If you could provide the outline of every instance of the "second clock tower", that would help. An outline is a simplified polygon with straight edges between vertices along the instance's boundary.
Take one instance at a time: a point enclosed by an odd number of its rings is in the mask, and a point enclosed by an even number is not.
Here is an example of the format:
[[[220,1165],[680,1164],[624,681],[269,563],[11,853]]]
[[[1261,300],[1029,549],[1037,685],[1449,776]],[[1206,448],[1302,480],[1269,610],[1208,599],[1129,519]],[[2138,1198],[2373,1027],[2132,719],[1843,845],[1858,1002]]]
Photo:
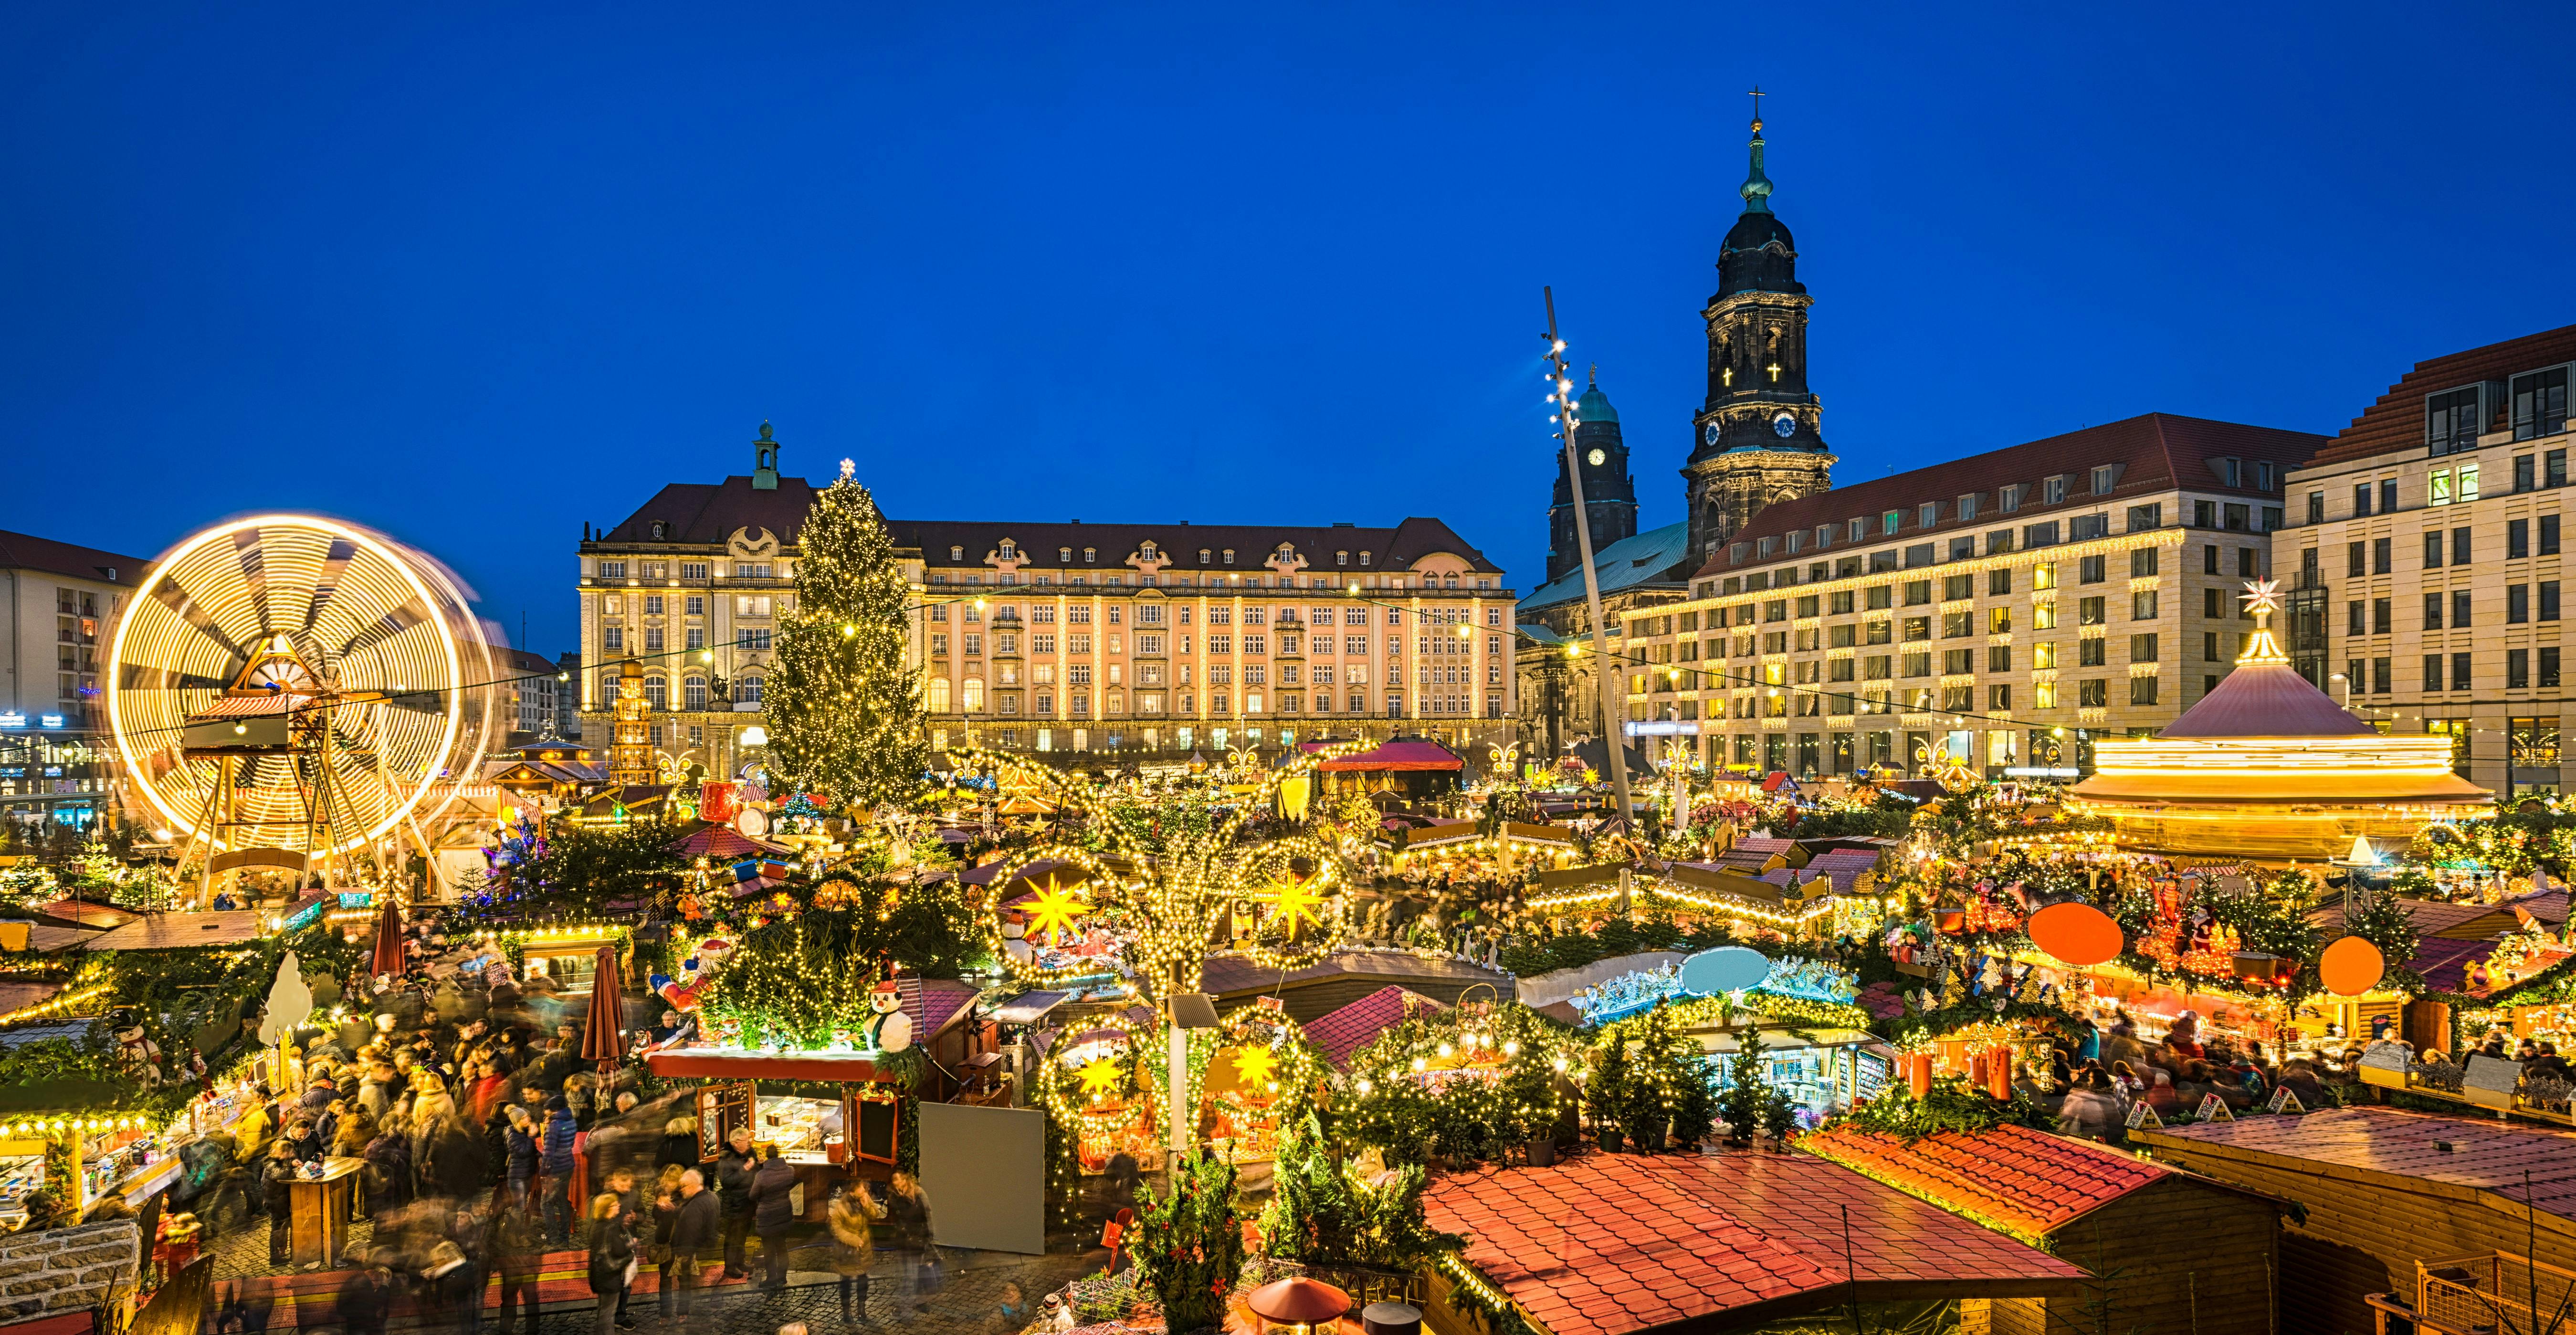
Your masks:
[[[1795,276],[1796,251],[1789,230],[1767,206],[1773,186],[1764,173],[1763,122],[1753,119],[1748,178],[1740,189],[1746,207],[1723,241],[1718,262],[1721,284],[1702,311],[1708,338],[1708,387],[1704,405],[1694,417],[1694,448],[1685,466],[1690,562],[1695,568],[1770,503],[1827,490],[1834,457],[1821,437],[1819,400],[1808,388],[1806,347],[1807,317],[1812,298]]]

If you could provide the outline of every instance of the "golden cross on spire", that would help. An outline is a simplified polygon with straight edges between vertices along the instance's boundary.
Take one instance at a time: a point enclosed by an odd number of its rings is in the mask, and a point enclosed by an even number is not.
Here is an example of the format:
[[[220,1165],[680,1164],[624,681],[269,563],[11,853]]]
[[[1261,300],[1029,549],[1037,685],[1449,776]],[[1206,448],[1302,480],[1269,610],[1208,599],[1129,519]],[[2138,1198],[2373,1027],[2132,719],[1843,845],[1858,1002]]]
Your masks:
[[[1758,133],[1762,124],[1760,109],[1760,99],[1764,95],[1758,84],[1748,92],[1754,101],[1753,124],[1754,129]]]

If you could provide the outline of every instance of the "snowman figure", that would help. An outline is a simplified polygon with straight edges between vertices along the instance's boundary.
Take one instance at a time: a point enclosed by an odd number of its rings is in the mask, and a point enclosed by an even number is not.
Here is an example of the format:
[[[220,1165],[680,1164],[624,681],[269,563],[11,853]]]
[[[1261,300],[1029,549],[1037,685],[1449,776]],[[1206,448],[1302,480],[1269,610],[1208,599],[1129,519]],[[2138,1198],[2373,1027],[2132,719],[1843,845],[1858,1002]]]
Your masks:
[[[868,1051],[897,1052],[910,1048],[913,1038],[911,1018],[901,1010],[901,997],[896,983],[890,979],[876,983],[869,998],[873,1015],[862,1024],[859,1035],[862,1047]]]
[[[1032,964],[1035,958],[1035,950],[1026,939],[1026,926],[1015,918],[1004,921],[1001,930],[1005,952],[1013,961],[1025,966]]]

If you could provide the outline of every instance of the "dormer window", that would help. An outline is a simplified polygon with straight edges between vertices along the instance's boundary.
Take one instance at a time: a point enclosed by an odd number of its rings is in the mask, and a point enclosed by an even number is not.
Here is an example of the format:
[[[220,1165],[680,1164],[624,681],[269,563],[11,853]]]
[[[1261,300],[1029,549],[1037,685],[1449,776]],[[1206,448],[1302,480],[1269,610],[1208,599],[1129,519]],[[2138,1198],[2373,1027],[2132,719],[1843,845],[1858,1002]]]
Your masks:
[[[1138,559],[1145,561],[1153,561],[1158,559],[1157,551],[1154,543],[1149,540],[1140,542],[1138,552]]]
[[[653,521],[650,526],[650,537],[657,542],[667,538],[668,526],[665,521]]]
[[[1829,525],[1819,525],[1815,530],[1815,543],[1818,548],[1823,548],[1829,546],[1832,540],[1833,526]]]
[[[2243,460],[2232,457],[2221,457],[2207,460],[2208,466],[2221,485],[2232,488],[2243,487]]]
[[[2064,502],[2068,493],[2068,479],[2061,475],[2050,477],[2044,480],[2044,503],[2052,505]]]
[[[1231,565],[1235,563],[1236,557],[1235,549],[1224,549],[1222,553],[1224,564]]]
[[[2027,484],[2016,483],[2003,485],[1998,490],[1998,506],[2000,513],[2016,513],[2027,493]]]
[[[1013,541],[1009,539],[1002,539],[998,545],[998,560],[1016,560],[1020,557]]]
[[[2091,489],[2093,494],[2102,495],[2107,494],[2116,488],[2125,466],[2119,464],[2098,465],[2091,469]]]
[[[2560,366],[2515,376],[2510,381],[2511,428],[2516,442],[2565,432],[2568,418],[2571,366]]]
[[[1938,502],[1920,504],[1918,508],[1918,522],[1920,527],[1929,529],[1937,524],[1939,513]]]
[[[1868,535],[1868,521],[1864,518],[1853,518],[1847,522],[1847,540],[1853,542],[1860,542],[1865,541]]]
[[[1787,551],[1794,554],[1800,550],[1804,534],[1796,530],[1784,535],[1785,546]]]
[[[1083,560],[1087,563],[1096,563],[1096,548],[1086,546],[1082,551]]]
[[[1201,548],[1198,552],[1198,559],[1201,564],[1205,565],[1210,563],[1212,553],[1210,549]]]
[[[2478,436],[2489,417],[2484,385],[2473,385],[2426,396],[2426,437],[2429,455],[2438,457],[2475,448]]]
[[[1883,534],[1894,534],[1900,531],[1903,516],[1900,510],[1885,511],[1881,516],[1881,523]]]
[[[1336,552],[1336,566],[1348,566],[1350,553],[1346,550],[1340,550]]]
[[[1072,547],[1059,547],[1059,562],[1069,564],[1072,560],[1073,554]]]
[[[964,550],[962,545],[953,545],[950,549],[950,559],[954,562],[961,562],[964,558]]]
[[[1976,494],[1966,494],[1958,497],[1955,504],[1957,517],[1962,522],[1969,522],[1975,519],[1979,509],[1980,497]]]
[[[1372,555],[1369,550],[1363,549],[1359,554],[1359,564],[1363,567],[1367,567],[1371,565]]]
[[[1283,563],[1294,560],[1294,545],[1282,542],[1277,550],[1276,558]]]

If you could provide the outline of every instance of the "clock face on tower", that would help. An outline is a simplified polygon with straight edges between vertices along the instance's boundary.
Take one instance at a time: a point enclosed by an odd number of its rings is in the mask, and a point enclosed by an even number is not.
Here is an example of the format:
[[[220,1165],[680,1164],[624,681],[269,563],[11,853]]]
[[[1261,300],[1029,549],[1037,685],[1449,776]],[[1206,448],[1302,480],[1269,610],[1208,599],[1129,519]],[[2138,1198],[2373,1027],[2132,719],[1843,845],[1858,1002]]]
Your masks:
[[[1592,465],[1597,467],[1603,465],[1606,460],[1606,454],[1602,449],[1594,448],[1587,455],[1588,462]]]
[[[1713,446],[1719,442],[1721,435],[1720,424],[1713,420],[1706,424],[1704,432],[1704,439],[1707,444]]]
[[[1793,436],[1797,429],[1797,421],[1793,414],[1781,412],[1772,419],[1771,426],[1777,436],[1784,439]]]

